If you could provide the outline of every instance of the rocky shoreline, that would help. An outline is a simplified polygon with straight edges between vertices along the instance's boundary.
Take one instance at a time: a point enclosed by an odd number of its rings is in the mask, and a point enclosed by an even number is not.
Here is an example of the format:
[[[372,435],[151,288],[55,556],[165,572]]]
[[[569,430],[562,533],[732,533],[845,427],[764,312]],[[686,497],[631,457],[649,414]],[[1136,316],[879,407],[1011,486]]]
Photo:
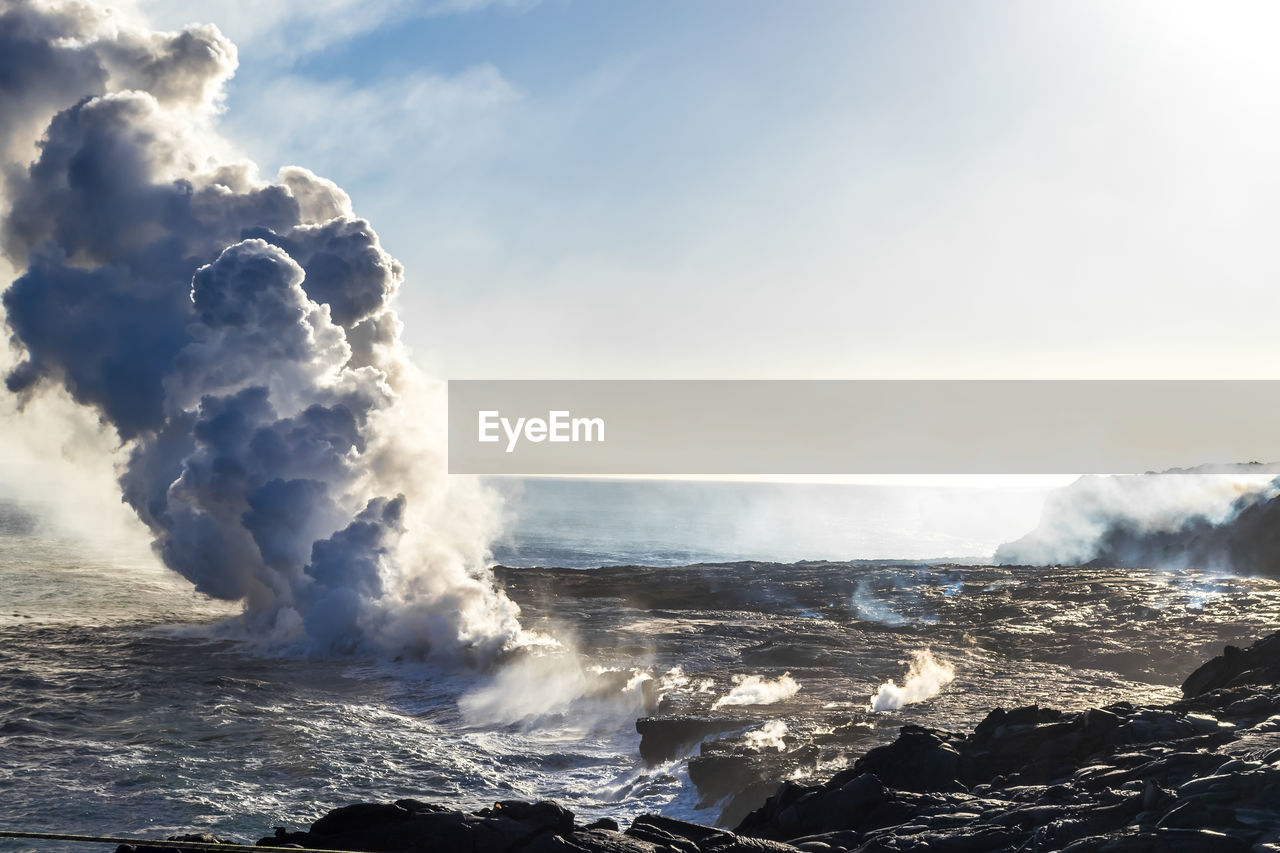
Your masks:
[[[850,767],[819,786],[784,783],[731,831],[653,815],[639,817],[624,831],[611,819],[580,826],[572,813],[552,802],[503,802],[471,814],[411,799],[389,804],[359,804],[336,809],[298,833],[279,828],[257,845],[391,853],[875,853],[893,851],[1067,851],[1071,853],[1280,852],[1280,635],[1279,631],[1245,649],[1230,647],[1186,678],[1182,701],[1155,708],[1122,703],[1070,713],[1034,706],[995,710],[967,735],[906,725],[894,742],[868,751]],[[177,848],[120,846],[117,853],[159,853]],[[188,835],[169,840],[219,841],[210,835]]]

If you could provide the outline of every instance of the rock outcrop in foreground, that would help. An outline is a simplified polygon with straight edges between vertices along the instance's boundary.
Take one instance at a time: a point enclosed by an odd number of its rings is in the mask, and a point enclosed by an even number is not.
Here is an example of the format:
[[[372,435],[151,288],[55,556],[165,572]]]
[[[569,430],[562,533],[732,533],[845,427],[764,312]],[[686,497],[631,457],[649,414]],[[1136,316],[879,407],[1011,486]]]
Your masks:
[[[1135,707],[1127,702],[1070,713],[1033,706],[992,712],[968,735],[906,725],[895,742],[874,749],[823,785],[785,784],[732,832],[652,815],[637,818],[625,832],[609,819],[581,827],[570,812],[553,803],[504,802],[471,814],[413,800],[349,806],[329,813],[304,832],[279,831],[258,845],[395,853],[820,853],[899,851],[1069,851],[1073,853],[1280,852],[1280,636],[1279,632],[1244,650],[1233,648],[1197,669],[1183,685],[1184,700],[1165,707]],[[165,849],[142,846],[138,853]]]

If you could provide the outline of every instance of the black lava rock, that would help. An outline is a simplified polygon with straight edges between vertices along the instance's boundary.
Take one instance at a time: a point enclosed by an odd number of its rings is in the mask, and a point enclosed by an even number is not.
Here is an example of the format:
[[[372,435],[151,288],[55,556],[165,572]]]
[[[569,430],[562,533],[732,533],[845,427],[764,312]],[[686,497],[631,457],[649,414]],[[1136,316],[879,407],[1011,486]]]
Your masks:
[[[1069,851],[1075,853],[1181,853],[1185,851],[1280,853],[1280,636],[1280,632],[1245,649],[1230,649],[1188,677],[1182,701],[1165,707],[1139,707],[1127,702],[1070,713],[1035,706],[993,711],[967,735],[904,725],[894,743],[874,748],[822,785],[783,784],[731,831],[653,815],[638,817],[624,833],[608,818],[580,828],[569,811],[553,803],[506,801],[470,814],[415,800],[350,806],[332,811],[303,832],[281,830],[257,843],[270,847],[296,846],[377,853],[882,853],[912,851]],[[739,720],[683,719],[639,722],[646,761],[664,760],[707,734],[736,728]],[[164,851],[161,841],[154,846],[120,849],[126,853]],[[712,751],[698,759],[730,760]]]

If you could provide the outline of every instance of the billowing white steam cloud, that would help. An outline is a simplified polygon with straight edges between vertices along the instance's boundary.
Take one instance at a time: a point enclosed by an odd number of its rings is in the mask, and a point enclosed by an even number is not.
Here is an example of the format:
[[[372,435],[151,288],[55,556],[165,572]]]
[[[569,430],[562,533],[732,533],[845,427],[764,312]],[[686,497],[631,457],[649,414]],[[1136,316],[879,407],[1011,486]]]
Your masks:
[[[495,589],[483,563],[496,515],[493,501],[475,486],[446,479],[429,383],[417,374],[401,349],[399,321],[389,306],[403,273],[338,186],[301,168],[285,168],[274,181],[261,180],[252,163],[228,158],[213,127],[224,85],[236,67],[236,48],[211,25],[162,34],[134,28],[86,4],[0,1],[0,132],[6,216],[0,234],[5,255],[20,273],[3,293],[4,316],[21,359],[6,376],[7,389],[23,399],[63,391],[115,430],[128,455],[118,477],[124,498],[150,530],[161,559],[212,597],[245,602],[245,624],[319,650],[382,647],[484,659],[518,641],[517,608]]]
[[[1086,477],[1051,495],[1046,501],[1039,526],[1024,537],[1000,547],[994,557],[999,564],[1074,565],[1098,560],[1116,566],[1140,566],[1173,569],[1192,567],[1275,574],[1280,568],[1280,548],[1271,530],[1280,529],[1280,507],[1276,465],[1244,464],[1207,466],[1180,471],[1127,476]]]
[[[891,679],[882,684],[870,700],[871,710],[877,712],[899,709],[905,705],[924,701],[938,695],[955,677],[954,667],[936,660],[928,649],[913,651],[910,666],[903,684],[899,686]]]
[[[726,694],[717,699],[712,706],[712,710],[727,706],[764,705],[771,704],[791,698],[799,691],[800,686],[789,673],[785,673],[777,679],[770,681],[758,675],[743,676],[739,675],[733,677],[734,687]]]

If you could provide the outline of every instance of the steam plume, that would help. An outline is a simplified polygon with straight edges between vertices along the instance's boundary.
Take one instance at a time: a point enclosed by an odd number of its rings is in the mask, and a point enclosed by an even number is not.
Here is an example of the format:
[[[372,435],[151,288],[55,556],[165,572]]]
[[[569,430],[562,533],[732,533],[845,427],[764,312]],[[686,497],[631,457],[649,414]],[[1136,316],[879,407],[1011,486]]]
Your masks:
[[[772,749],[782,752],[786,751],[785,739],[789,732],[788,726],[782,720],[772,720],[767,722],[759,729],[747,732],[745,736],[746,745],[756,751],[761,752]]]
[[[1120,477],[1086,477],[1049,496],[1038,527],[1020,539],[1000,546],[994,558],[1000,564],[1073,565],[1094,562],[1115,566],[1179,569],[1191,567],[1264,574],[1280,574],[1280,541],[1274,531],[1280,530],[1280,483],[1275,465],[1243,464],[1198,467],[1194,469]]]
[[[390,305],[404,273],[338,186],[299,167],[285,167],[273,181],[263,180],[252,163],[231,157],[213,129],[225,84],[236,68],[236,49],[213,25],[170,33],[144,31],[87,4],[0,1],[0,122],[6,214],[0,233],[4,253],[20,273],[3,294],[4,315],[19,359],[6,376],[6,388],[24,401],[63,391],[114,430],[127,454],[118,476],[123,498],[146,525],[162,561],[212,597],[245,602],[245,625],[322,650],[376,647],[484,658],[518,641],[517,608],[495,589],[483,566],[496,515],[494,502],[474,484],[450,482],[441,459],[434,386],[416,372],[399,341],[400,323]]]
[[[719,698],[712,704],[712,710],[727,706],[760,705],[772,704],[791,698],[799,691],[800,686],[789,673],[785,673],[777,679],[770,681],[759,675],[733,676],[734,686],[730,692]]]
[[[634,720],[636,716],[653,713],[666,693],[687,688],[688,679],[677,667],[657,677],[647,668],[612,668],[585,664],[576,650],[544,641],[540,645],[529,644],[524,655],[507,661],[490,680],[461,697],[458,708],[469,725],[538,725],[550,718],[569,718],[575,727],[589,728],[600,725],[615,729],[620,720]]]
[[[877,712],[899,709],[905,705],[921,702],[937,696],[955,677],[955,669],[948,664],[935,660],[928,648],[912,652],[912,660],[903,684],[899,686],[891,679],[882,684],[871,698],[871,710]]]

